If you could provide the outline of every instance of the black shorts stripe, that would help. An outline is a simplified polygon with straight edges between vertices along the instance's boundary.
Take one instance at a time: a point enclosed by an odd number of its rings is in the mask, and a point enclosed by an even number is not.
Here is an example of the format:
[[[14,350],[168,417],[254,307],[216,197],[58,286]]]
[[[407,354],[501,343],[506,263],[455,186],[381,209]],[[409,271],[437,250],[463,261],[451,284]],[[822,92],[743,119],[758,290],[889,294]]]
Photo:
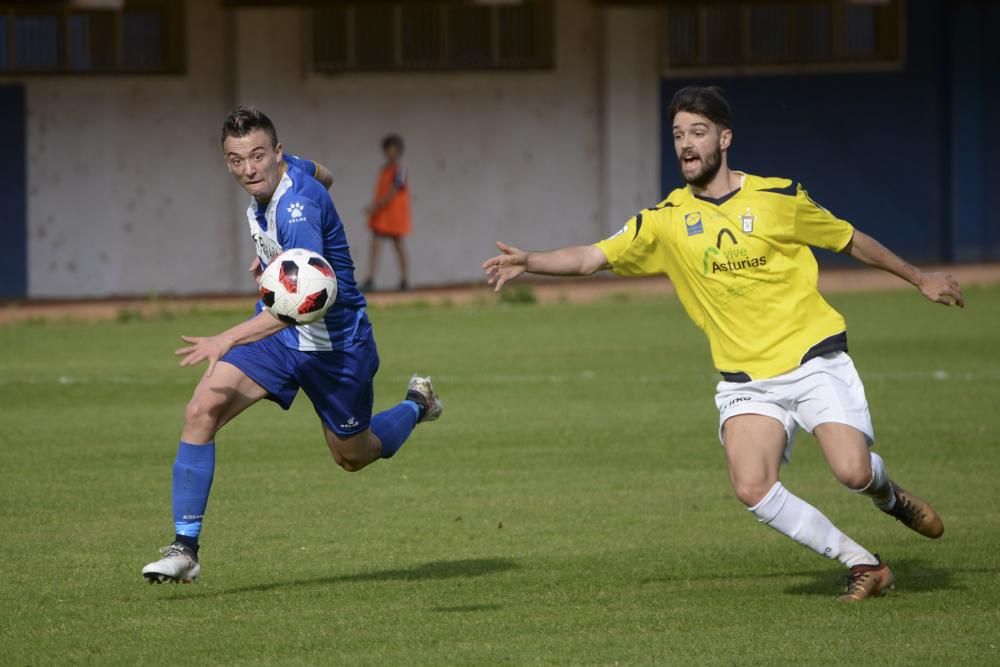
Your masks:
[[[801,359],[800,364],[801,365],[814,358],[827,354],[838,352],[847,352],[848,348],[846,331],[844,331],[826,338],[810,348]],[[730,372],[720,371],[722,377],[726,382],[744,383],[752,381],[751,377],[748,373],[740,371]]]
[[[827,354],[838,352],[847,352],[848,348],[846,331],[844,331],[829,337],[812,346],[805,354],[800,361],[800,365],[814,358]]]

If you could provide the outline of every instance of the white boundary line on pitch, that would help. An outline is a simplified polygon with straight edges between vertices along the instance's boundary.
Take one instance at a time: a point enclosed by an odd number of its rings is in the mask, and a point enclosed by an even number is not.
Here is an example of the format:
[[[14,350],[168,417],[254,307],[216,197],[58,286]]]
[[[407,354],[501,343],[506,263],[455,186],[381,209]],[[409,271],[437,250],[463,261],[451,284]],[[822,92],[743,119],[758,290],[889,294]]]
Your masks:
[[[508,374],[463,376],[465,375],[433,374],[437,381],[452,384],[491,385],[504,385],[525,384],[532,385],[585,384],[602,380],[595,371],[585,370],[571,374]],[[65,386],[99,384],[106,385],[196,385],[198,378],[193,375],[168,379],[125,376],[95,377],[63,375],[58,377],[21,379],[13,378],[0,378],[0,385],[60,385]],[[942,369],[883,373],[861,373],[862,381],[888,381],[918,379],[928,379],[938,381],[957,381],[1000,380],[1000,368],[955,372]],[[661,374],[657,375],[641,374],[632,379],[642,384],[673,383],[688,383],[700,381],[715,381],[718,376],[697,374]],[[409,380],[409,376],[397,375],[388,379],[404,383]],[[621,375],[615,374],[615,380],[621,379]]]

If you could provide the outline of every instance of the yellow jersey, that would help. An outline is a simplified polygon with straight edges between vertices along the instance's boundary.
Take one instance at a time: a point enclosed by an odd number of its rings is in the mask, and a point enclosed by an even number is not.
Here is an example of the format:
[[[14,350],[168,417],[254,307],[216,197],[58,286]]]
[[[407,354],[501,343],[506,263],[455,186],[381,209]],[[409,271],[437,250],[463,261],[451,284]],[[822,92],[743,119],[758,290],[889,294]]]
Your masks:
[[[801,185],[787,179],[762,177],[736,172],[743,177],[741,188],[717,200],[695,195],[689,187],[674,190],[663,202],[632,217],[617,234],[597,244],[616,274],[630,276],[665,274],[669,276],[688,315],[708,337],[715,366],[727,380],[744,381],[774,377],[791,370],[812,357],[846,348],[846,326],[843,317],[825,301],[818,291],[818,266],[809,245],[839,252],[849,244],[855,228],[812,201]]]

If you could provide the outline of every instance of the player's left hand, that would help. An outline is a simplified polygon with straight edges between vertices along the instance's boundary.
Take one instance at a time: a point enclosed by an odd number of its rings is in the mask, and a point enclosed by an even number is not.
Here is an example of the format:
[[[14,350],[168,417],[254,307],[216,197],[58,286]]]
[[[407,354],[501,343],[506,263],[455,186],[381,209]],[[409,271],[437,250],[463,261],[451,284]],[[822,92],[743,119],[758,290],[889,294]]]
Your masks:
[[[951,275],[944,273],[924,273],[917,287],[925,297],[934,302],[946,305],[957,305],[963,309],[965,304],[959,284]]]
[[[259,257],[255,257],[249,266],[248,271],[252,276],[255,280],[259,287],[263,270],[261,267],[261,263]]]
[[[175,351],[175,355],[183,357],[180,363],[181,367],[191,366],[207,360],[209,365],[205,375],[206,377],[211,375],[219,359],[227,353],[232,346],[221,336],[204,337],[182,336],[182,340],[190,345]]]
[[[495,291],[499,291],[505,283],[516,278],[527,270],[528,253],[516,247],[496,241],[497,248],[503,253],[487,260],[482,264],[482,268],[486,272],[488,284],[495,286]]]

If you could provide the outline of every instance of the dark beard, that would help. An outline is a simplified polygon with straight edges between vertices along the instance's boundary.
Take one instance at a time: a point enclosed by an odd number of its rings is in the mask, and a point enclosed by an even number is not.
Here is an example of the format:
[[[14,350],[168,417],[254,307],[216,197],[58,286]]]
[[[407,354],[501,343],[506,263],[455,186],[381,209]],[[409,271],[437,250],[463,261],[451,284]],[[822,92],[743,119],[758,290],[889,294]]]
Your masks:
[[[690,179],[685,179],[688,184],[700,188],[706,187],[716,176],[721,166],[721,148],[718,148],[703,159],[703,166],[702,170]],[[684,177],[682,170],[682,178]]]

